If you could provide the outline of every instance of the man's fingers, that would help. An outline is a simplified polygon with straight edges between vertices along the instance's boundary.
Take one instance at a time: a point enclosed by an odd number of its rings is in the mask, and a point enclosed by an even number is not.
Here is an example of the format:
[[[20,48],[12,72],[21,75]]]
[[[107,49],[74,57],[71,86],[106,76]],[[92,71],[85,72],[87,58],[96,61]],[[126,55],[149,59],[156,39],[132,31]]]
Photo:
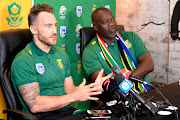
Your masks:
[[[93,92],[92,92],[88,95],[92,96],[102,94],[102,91],[95,91]]]
[[[99,98],[95,97],[90,97],[87,99],[92,100],[99,100]]]
[[[83,82],[78,86],[84,86],[86,84],[86,80],[87,79],[83,78]]]
[[[113,76],[113,72],[111,72],[111,73],[104,77],[103,76],[103,80],[105,80],[111,78]]]
[[[97,83],[91,83],[87,85],[86,86],[90,88],[91,88],[97,85]]]
[[[100,79],[102,76],[104,72],[104,69],[101,69],[97,77],[97,79]]]

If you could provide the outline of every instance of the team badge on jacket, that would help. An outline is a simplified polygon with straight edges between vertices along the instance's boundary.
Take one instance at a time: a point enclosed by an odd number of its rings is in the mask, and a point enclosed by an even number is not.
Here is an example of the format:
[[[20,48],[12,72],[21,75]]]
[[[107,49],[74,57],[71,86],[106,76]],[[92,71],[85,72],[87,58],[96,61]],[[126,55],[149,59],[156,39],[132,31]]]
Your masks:
[[[45,69],[42,63],[36,63],[36,69],[39,74],[44,74],[45,70]]]
[[[62,62],[62,60],[60,59],[56,59],[57,62],[59,67],[61,68],[59,69],[64,69]]]
[[[82,6],[77,6],[76,9],[76,13],[79,18],[82,14]]]

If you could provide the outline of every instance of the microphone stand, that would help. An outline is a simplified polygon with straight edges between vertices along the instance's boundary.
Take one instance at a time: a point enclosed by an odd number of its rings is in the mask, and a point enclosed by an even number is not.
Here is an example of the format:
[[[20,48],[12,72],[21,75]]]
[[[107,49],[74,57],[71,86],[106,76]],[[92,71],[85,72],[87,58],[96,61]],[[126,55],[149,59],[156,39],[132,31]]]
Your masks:
[[[136,107],[137,101],[134,97],[133,94],[132,96],[130,92],[129,94],[129,98],[132,103],[132,105],[134,109],[133,110],[133,114],[136,119],[137,109]]]
[[[133,117],[133,116],[128,110],[122,101],[118,101],[118,106],[124,110],[127,115],[127,120],[135,120],[137,119]],[[121,115],[123,116],[119,119],[122,120],[120,119],[125,120],[126,120],[126,116]]]
[[[126,112],[128,119],[127,120],[136,120],[136,115],[135,117],[136,113],[136,108],[134,104],[133,106],[134,102],[132,105],[131,101],[130,101],[124,96],[123,95],[125,94],[118,94],[122,92],[118,89],[117,89],[115,90],[114,91],[114,96],[118,101],[118,103],[117,103],[120,108],[124,108],[122,109]],[[128,101],[129,103],[128,102],[130,110],[134,111],[133,112],[133,115],[131,114],[125,105],[125,102]],[[125,117],[124,115],[122,118],[122,120],[124,120],[125,119],[126,120]]]

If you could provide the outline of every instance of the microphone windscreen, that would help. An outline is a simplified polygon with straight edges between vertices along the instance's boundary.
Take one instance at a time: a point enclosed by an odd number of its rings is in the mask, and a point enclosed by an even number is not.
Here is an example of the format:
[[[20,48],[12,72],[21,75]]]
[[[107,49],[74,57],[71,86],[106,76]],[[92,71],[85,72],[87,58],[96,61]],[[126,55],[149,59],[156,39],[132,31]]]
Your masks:
[[[115,78],[113,79],[117,82],[118,86],[125,78],[126,77],[121,74],[116,74]]]
[[[104,91],[106,91],[111,94],[113,91],[113,90],[118,88],[118,85],[116,81],[112,79],[104,81],[104,82],[102,87]]]
[[[115,77],[114,80],[118,83],[116,84],[120,84],[125,78],[126,77],[122,75],[118,67],[116,66],[111,67],[112,71],[115,73]]]
[[[117,66],[113,66],[112,68],[111,66],[111,70],[116,74],[121,74],[120,71]]]

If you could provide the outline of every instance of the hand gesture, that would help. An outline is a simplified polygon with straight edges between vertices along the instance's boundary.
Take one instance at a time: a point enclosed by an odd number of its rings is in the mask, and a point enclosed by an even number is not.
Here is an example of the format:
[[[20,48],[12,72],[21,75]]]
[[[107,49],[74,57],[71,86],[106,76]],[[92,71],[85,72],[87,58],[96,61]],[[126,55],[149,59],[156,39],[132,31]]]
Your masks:
[[[98,86],[101,87],[102,87],[103,82],[108,79],[112,77],[113,76],[113,72],[104,77],[102,76],[104,71],[104,69],[101,69],[101,70],[98,75],[95,81],[95,84],[96,82]]]
[[[83,81],[77,88],[76,91],[77,95],[76,96],[78,99],[78,101],[94,100],[98,100],[98,98],[93,96],[101,94],[103,90],[102,87],[103,82],[107,79],[112,78],[110,77],[114,74],[112,73],[111,73],[108,75],[104,77],[103,78],[103,74],[104,70],[102,69],[99,73],[94,83],[88,84],[90,85],[84,85],[86,84],[86,80],[84,78]]]
[[[92,100],[98,100],[98,98],[96,97],[92,97],[92,96],[101,94],[103,90],[101,86],[100,88],[97,84],[98,83],[92,83],[88,85],[86,85],[86,79],[83,79],[83,81],[77,88],[75,92],[76,94],[77,101],[81,101]]]

